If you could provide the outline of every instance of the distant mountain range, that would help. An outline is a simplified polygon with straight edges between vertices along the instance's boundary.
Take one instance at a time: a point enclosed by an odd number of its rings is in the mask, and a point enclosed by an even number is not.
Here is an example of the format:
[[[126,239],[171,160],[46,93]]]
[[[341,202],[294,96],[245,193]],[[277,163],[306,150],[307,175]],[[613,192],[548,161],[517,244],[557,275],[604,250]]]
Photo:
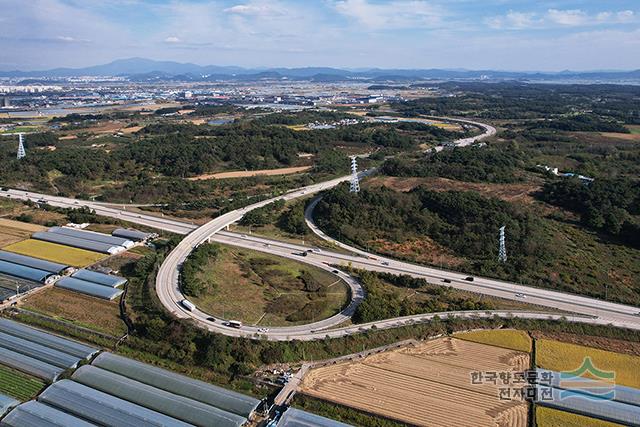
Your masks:
[[[539,81],[562,80],[615,82],[640,80],[640,70],[628,71],[594,71],[576,72],[572,71],[552,72],[518,72],[487,70],[407,69],[380,69],[348,70],[326,67],[286,68],[246,68],[230,66],[201,65],[168,61],[158,61],[142,58],[130,58],[113,61],[107,64],[81,68],[60,68],[37,71],[0,71],[0,77],[25,78],[55,78],[89,76],[122,76],[134,81],[196,81],[276,79],[309,80],[321,82],[329,82],[362,80],[378,82],[392,81],[439,80],[510,80]]]

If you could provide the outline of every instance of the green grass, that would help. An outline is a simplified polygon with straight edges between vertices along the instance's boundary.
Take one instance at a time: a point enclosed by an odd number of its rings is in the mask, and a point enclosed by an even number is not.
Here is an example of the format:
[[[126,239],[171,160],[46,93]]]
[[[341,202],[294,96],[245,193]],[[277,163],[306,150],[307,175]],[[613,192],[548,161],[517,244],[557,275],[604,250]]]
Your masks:
[[[45,385],[41,380],[15,370],[0,365],[0,394],[4,394],[15,398],[22,401],[28,400],[35,396]]]
[[[329,317],[339,312],[348,299],[348,293],[346,285],[331,273],[296,261],[249,250],[221,246],[221,251],[216,260],[210,260],[198,277],[209,286],[203,295],[190,298],[199,308],[209,313],[222,318],[240,320],[246,323],[264,326],[280,326],[307,323]],[[314,291],[305,288],[305,284],[300,277],[305,272],[320,286],[322,290]]]

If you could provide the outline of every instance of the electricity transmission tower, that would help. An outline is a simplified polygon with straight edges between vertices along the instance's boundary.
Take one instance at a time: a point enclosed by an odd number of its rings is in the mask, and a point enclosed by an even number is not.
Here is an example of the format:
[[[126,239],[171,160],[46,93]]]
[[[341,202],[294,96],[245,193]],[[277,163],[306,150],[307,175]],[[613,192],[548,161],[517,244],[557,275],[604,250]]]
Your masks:
[[[505,241],[505,226],[503,226],[498,230],[500,230],[499,241],[499,252],[498,259],[499,261],[504,263],[507,261],[507,257]]]
[[[23,141],[24,141],[22,132],[19,135],[19,144],[17,154],[17,159],[21,159],[25,157],[26,155],[26,151],[24,147]]]
[[[350,192],[354,193],[358,193],[360,190],[357,168],[356,156],[351,156],[351,169],[352,175],[351,179]]]

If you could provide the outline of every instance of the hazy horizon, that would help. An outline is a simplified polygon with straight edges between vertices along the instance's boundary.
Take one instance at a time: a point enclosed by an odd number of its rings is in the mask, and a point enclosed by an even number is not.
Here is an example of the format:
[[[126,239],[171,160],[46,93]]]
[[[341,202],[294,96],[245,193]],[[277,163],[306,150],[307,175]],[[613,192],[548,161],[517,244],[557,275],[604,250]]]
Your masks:
[[[640,6],[633,0],[614,0],[606,2],[567,0],[562,1],[488,0],[481,2],[470,0],[321,0],[298,2],[291,0],[145,0],[31,0],[0,0],[3,14],[0,18],[3,33],[0,37],[0,70],[32,71],[63,67],[80,68],[108,63],[123,58],[138,57],[164,61],[187,62],[202,65],[237,66],[246,68],[301,67],[424,69],[432,68],[447,69],[562,72],[640,69]]]

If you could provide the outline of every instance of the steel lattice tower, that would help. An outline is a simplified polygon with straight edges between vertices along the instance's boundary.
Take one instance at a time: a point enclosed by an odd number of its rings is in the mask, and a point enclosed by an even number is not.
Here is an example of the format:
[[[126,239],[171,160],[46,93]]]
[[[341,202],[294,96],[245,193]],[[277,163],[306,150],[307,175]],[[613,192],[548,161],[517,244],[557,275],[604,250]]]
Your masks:
[[[359,180],[357,169],[357,165],[356,156],[351,156],[351,169],[352,175],[351,179],[350,192],[354,193],[358,193],[360,191]]]
[[[505,240],[505,226],[503,226],[498,230],[500,231],[499,242],[499,251],[498,260],[503,263],[507,261],[507,256]]]
[[[19,135],[19,144],[17,154],[17,159],[21,159],[25,157],[26,155],[26,151],[24,147],[23,141],[24,141],[22,132]]]

